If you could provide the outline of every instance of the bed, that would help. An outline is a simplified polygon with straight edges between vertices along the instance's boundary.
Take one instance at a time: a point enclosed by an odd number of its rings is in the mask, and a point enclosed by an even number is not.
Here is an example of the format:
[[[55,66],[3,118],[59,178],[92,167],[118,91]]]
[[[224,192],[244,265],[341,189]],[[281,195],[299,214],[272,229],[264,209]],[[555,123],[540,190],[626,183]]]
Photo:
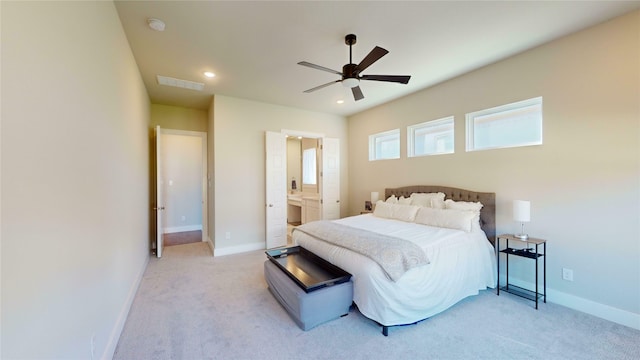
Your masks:
[[[296,229],[292,234],[294,243],[301,246],[352,274],[354,290],[354,302],[360,312],[380,325],[385,336],[391,326],[413,324],[442,312],[468,296],[476,295],[481,290],[496,287],[494,242],[495,238],[495,194],[441,186],[410,186],[385,189],[385,200],[394,197],[398,200],[403,199],[405,204],[388,205],[393,199],[377,203],[374,213],[349,217],[337,220],[309,223]],[[333,239],[320,239],[321,235],[311,232],[309,226],[323,229],[333,227],[347,230],[346,235],[379,241],[402,239],[403,243],[411,246],[411,250],[420,249],[427,261],[416,260],[413,252],[404,263],[411,264],[398,275],[395,268],[390,270],[361,252],[333,243]],[[419,208],[415,218],[384,217],[384,209],[396,209],[400,214],[407,210],[415,211],[416,204],[405,203],[416,194],[432,194],[443,193],[445,201],[453,206],[476,203],[482,204],[478,217],[472,219],[470,228],[443,227],[430,225],[431,220],[418,222],[418,216],[434,210]]]

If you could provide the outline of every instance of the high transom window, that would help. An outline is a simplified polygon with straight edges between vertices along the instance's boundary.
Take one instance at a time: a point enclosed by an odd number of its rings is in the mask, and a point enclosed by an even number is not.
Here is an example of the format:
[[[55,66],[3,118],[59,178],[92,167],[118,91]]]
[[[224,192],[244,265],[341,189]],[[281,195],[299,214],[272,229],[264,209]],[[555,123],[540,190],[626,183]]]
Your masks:
[[[396,159],[400,158],[400,130],[398,129],[388,131],[375,134],[369,136],[369,161],[389,159]]]
[[[534,98],[466,114],[466,133],[467,139],[466,150],[470,151],[536,145],[542,144],[542,97]]]
[[[407,127],[407,147],[408,157],[413,157],[440,154],[448,154],[454,152],[454,116],[426,122]]]

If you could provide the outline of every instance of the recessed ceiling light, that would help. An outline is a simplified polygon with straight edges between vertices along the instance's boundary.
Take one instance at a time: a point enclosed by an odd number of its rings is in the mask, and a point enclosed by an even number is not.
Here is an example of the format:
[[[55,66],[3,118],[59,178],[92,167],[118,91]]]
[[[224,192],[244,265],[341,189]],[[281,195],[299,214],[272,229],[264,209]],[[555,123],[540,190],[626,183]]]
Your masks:
[[[147,20],[148,26],[152,29],[156,31],[164,31],[165,27],[165,23],[162,21],[156,18],[148,18]]]
[[[215,77],[215,74],[211,72],[207,72],[209,71],[205,72],[204,71],[204,75],[209,78],[211,78]]]
[[[336,103],[339,104],[343,104],[344,102],[344,100],[337,100]]]

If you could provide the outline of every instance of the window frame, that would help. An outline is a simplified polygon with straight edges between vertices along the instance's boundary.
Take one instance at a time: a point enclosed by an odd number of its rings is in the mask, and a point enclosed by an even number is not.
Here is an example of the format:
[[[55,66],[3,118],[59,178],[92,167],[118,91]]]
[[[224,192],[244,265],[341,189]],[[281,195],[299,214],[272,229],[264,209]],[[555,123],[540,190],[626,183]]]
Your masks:
[[[543,96],[533,98],[477,111],[468,113],[465,115],[466,121],[466,152],[508,148],[542,145],[543,143]],[[476,118],[490,116],[492,115],[497,116],[503,113],[513,112],[533,106],[540,106],[540,116],[538,126],[538,130],[540,135],[538,140],[516,143],[505,145],[487,146],[478,148],[475,143],[474,139],[475,125]]]
[[[413,125],[407,126],[407,157],[411,158],[414,157],[418,157],[438,155],[451,154],[455,153],[455,116],[450,116]],[[452,147],[450,151],[436,152],[421,154],[415,154],[416,131],[424,129],[434,128],[443,125],[451,125],[452,129]],[[442,135],[438,135],[435,137],[442,137]]]
[[[400,159],[400,130],[399,128],[369,135],[369,161],[390,160]],[[376,148],[377,140],[386,137],[393,137],[397,138],[398,145],[397,146],[397,157],[378,157],[379,154],[376,153]]]

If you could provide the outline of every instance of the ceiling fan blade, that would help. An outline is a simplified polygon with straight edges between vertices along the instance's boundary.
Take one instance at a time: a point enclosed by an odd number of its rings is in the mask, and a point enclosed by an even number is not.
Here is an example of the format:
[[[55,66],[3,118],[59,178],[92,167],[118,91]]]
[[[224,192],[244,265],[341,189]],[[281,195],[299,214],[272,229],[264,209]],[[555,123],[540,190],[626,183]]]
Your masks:
[[[382,57],[388,53],[388,51],[387,50],[377,46],[357,65],[357,72],[361,72],[367,68]]]
[[[357,86],[352,88],[352,92],[355,100],[356,101],[363,99],[364,99],[363,93],[362,92],[359,86]]]
[[[383,82],[394,82],[398,83],[407,84],[412,76],[390,75],[363,75],[359,78],[362,80],[385,81]]]
[[[342,73],[335,70],[331,69],[321,66],[304,61],[302,61],[297,64],[304,66],[328,72],[339,75],[343,75]]]
[[[304,93],[309,93],[320,89],[326,87],[335,83],[341,82],[343,80],[337,80],[330,82],[304,91]]]

